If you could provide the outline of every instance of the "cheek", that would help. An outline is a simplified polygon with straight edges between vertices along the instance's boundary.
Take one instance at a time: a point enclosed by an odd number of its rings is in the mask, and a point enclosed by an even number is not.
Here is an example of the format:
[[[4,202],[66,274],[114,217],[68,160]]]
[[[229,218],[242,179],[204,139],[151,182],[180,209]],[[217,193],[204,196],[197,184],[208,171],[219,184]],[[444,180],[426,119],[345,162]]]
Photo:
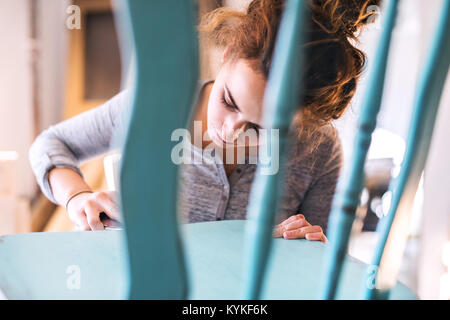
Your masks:
[[[208,130],[213,128],[218,129],[222,128],[223,123],[226,115],[226,111],[222,106],[220,102],[216,101],[210,101],[208,106],[207,119]]]

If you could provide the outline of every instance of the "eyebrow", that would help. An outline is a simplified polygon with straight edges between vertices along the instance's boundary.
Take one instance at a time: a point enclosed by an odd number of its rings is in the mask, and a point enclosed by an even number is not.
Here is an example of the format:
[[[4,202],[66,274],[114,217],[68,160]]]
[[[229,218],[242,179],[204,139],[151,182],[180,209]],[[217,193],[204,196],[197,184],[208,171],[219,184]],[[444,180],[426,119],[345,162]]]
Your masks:
[[[225,90],[231,101],[234,107],[239,111],[240,111],[239,107],[237,105],[234,100],[233,96],[232,96],[230,91],[226,84],[224,84],[224,86]],[[263,128],[260,125],[252,122],[248,122],[251,124],[257,127],[258,128]]]
[[[226,84],[224,84],[225,90],[227,93],[227,94],[229,97],[234,107],[239,111],[240,111],[239,107],[237,105],[234,100],[233,96],[232,96],[230,91]]]

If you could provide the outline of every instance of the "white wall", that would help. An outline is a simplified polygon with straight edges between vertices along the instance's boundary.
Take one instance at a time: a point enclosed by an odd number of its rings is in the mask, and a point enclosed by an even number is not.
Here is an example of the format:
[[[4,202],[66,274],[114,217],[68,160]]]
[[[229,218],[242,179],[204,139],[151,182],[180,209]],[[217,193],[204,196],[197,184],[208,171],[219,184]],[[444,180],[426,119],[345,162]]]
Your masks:
[[[418,294],[423,299],[439,299],[441,286],[440,279],[446,270],[443,263],[443,248],[445,243],[450,241],[450,199],[449,195],[450,177],[450,151],[448,147],[448,138],[450,134],[448,123],[450,119],[450,75],[448,75],[438,113],[431,146],[424,174],[424,194],[423,215],[421,223],[422,238],[421,247],[418,263]],[[420,1],[420,17],[425,22],[422,27],[422,40],[427,49],[428,48],[437,24],[443,0]],[[445,284],[450,290],[450,282]],[[450,299],[450,295],[445,298]]]
[[[38,32],[40,53],[39,58],[39,89],[40,125],[39,132],[50,125],[60,121],[63,114],[63,107],[65,92],[65,84],[68,36],[68,32],[65,25],[67,16],[66,9],[70,5],[70,0],[32,0],[38,2],[37,8],[38,12]]]
[[[440,107],[433,137],[433,141],[429,155],[424,177],[424,184],[425,188],[424,199],[424,215],[422,219],[422,241],[419,264],[419,293],[422,299],[435,299],[439,298],[440,285],[439,281],[441,276],[446,272],[442,260],[444,244],[450,241],[450,198],[449,194],[450,186],[450,152],[448,140],[450,135],[450,128],[447,123],[450,119],[450,77],[448,77],[445,92]],[[450,289],[450,283],[446,284]]]
[[[19,155],[18,164],[17,191],[19,195],[30,196],[34,189],[34,181],[28,161],[28,148],[33,138],[31,73],[29,49],[30,44],[28,40],[30,27],[29,10],[29,0],[0,0],[0,34],[1,38],[0,61],[0,150],[16,150]]]
[[[30,199],[36,190],[36,184],[28,160],[28,149],[34,139],[34,134],[54,123],[60,121],[63,107],[65,60],[67,43],[65,23],[67,0],[0,0],[0,34],[1,38],[0,63],[0,150],[16,150],[19,154],[17,184],[17,195]],[[31,52],[33,47],[38,51],[38,73],[37,92],[40,117],[37,129],[34,127]],[[37,21],[38,41],[33,43],[30,39],[31,25],[31,14],[30,5],[31,1],[37,1]]]

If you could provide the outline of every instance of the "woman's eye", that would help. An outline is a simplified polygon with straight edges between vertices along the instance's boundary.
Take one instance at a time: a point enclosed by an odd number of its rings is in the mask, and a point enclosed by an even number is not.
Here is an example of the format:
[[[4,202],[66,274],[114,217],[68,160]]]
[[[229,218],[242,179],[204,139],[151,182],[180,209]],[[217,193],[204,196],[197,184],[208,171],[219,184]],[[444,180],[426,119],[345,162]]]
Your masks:
[[[234,111],[238,109],[234,106],[230,104],[226,101],[224,97],[222,97],[222,99],[221,99],[223,104],[226,108]]]

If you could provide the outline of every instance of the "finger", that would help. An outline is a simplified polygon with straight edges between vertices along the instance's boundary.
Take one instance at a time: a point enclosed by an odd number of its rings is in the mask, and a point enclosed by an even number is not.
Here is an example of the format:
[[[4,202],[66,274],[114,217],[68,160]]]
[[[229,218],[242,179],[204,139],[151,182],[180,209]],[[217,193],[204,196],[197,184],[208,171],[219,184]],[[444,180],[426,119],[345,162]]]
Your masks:
[[[310,226],[310,224],[304,219],[298,218],[293,220],[291,223],[285,224],[280,224],[274,227],[273,236],[276,237],[282,237],[284,232],[287,231],[301,228],[306,226]]]
[[[283,236],[283,233],[285,230],[283,225],[278,225],[274,227],[272,235],[273,237],[278,238]]]
[[[290,217],[274,227],[273,232],[273,237],[282,237],[284,231],[287,231],[286,226],[289,225],[289,224],[299,220],[303,220],[307,222],[305,223],[308,225],[310,225],[306,220],[304,216],[305,215],[299,214],[298,215],[294,215]]]
[[[300,214],[297,214],[292,216],[280,223],[281,225],[285,225],[289,224],[294,221],[302,219],[305,219],[304,215]]]
[[[98,205],[103,208],[103,210],[107,216],[115,220],[120,221],[121,221],[121,215],[116,202],[112,200],[109,193],[104,192],[100,192],[95,195]]]
[[[321,232],[314,232],[312,233],[307,233],[305,237],[307,240],[314,241],[320,241],[325,243],[327,242],[326,239],[325,235]]]
[[[298,219],[286,225],[285,226],[285,231],[287,231],[301,228],[306,226],[310,226],[310,224],[304,219]]]
[[[82,225],[75,224],[74,229],[73,227],[73,231],[90,231],[91,229],[89,225],[85,226],[80,226]]]
[[[292,239],[305,238],[305,235],[308,233],[322,232],[322,228],[319,226],[308,226],[288,231],[283,232],[283,237],[286,239]]]
[[[87,220],[86,216],[84,212],[77,212],[76,214],[72,215],[73,219],[73,221],[75,224],[77,230],[82,231],[87,231],[91,230],[91,229],[87,221]]]
[[[89,224],[85,225],[78,225],[78,230],[81,231],[90,231],[92,230],[90,226],[89,225]]]
[[[95,201],[90,199],[86,201],[85,208],[84,208],[86,213],[87,221],[92,230],[104,230],[104,227],[100,219],[100,213],[104,210],[100,208],[99,207]]]

